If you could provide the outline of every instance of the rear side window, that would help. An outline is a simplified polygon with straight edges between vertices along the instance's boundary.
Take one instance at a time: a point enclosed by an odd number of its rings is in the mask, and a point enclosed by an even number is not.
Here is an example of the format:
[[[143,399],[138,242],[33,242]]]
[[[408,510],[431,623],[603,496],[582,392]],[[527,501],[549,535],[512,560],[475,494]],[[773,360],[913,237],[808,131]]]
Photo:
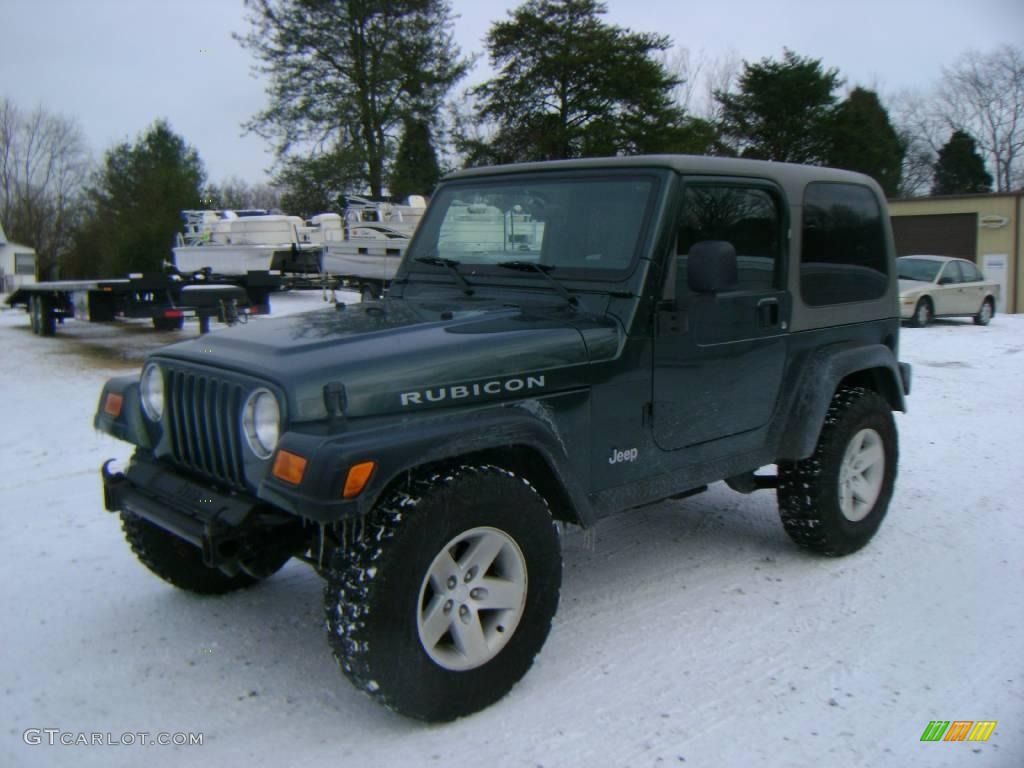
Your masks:
[[[984,280],[984,277],[975,265],[968,262],[959,262],[962,270],[963,276],[965,282],[975,282]]]
[[[817,182],[809,184],[805,192],[800,282],[803,301],[810,306],[817,306],[865,301],[879,298],[885,294],[887,286],[887,262],[882,210],[873,192],[867,187],[851,184]]]

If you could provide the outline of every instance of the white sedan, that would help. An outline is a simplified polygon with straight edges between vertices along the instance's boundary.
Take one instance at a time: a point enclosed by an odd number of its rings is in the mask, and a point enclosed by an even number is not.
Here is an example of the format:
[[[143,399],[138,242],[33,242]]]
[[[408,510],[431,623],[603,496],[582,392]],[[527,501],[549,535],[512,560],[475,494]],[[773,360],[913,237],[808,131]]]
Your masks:
[[[987,280],[975,264],[964,259],[927,255],[914,255],[897,258],[900,295],[901,318],[918,327],[923,327],[937,317],[971,316],[977,325],[987,325],[995,313],[996,300],[999,294],[999,283]]]

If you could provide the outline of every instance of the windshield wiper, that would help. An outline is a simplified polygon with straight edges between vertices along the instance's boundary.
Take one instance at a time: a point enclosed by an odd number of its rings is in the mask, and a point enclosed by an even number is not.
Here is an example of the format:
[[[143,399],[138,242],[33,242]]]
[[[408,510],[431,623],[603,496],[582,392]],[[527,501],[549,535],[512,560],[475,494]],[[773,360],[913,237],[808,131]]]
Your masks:
[[[434,256],[414,257],[415,262],[421,263],[433,266],[439,266],[447,268],[454,276],[463,289],[465,295],[470,296],[474,295],[475,290],[472,286],[459,271],[458,266],[462,263],[456,260],[443,258]]]
[[[549,274],[554,267],[550,265],[542,265],[532,261],[518,260],[498,262],[496,266],[503,268],[521,271],[531,271],[541,274],[567,301],[569,305],[575,307],[578,303],[577,298],[571,294],[563,284]]]

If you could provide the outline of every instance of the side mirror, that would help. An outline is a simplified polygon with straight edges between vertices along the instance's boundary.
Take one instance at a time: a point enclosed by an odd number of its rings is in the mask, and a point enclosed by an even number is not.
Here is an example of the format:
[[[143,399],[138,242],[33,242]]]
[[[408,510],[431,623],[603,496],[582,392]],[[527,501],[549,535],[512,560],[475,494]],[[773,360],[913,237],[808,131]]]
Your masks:
[[[738,271],[736,251],[733,245],[726,241],[709,241],[696,242],[690,249],[687,261],[687,277],[689,288],[696,293],[715,293],[723,291],[734,290],[738,285]]]
[[[954,282],[952,277],[946,276],[942,276],[939,281],[939,285],[949,285]]]

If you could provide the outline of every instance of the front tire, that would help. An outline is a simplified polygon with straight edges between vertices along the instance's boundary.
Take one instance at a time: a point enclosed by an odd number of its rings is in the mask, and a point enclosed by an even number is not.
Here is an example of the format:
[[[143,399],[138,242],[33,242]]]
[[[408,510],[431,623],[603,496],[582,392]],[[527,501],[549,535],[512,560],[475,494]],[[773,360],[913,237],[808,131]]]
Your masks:
[[[363,536],[334,553],[325,590],[325,608],[330,644],[344,674],[357,687],[398,713],[428,722],[444,722],[479,711],[503,697],[528,670],[546,638],[557,606],[561,577],[561,561],[557,532],[545,501],[527,481],[498,467],[466,465],[426,474],[388,495],[366,519]]]
[[[984,326],[988,325],[995,313],[993,304],[991,299],[986,298],[983,302],[979,311],[973,318],[974,323],[980,326]]]
[[[930,299],[926,297],[919,300],[916,306],[910,324],[915,327],[922,328],[930,324],[934,316],[934,310]]]
[[[199,548],[130,512],[121,512],[122,527],[129,545],[139,561],[154,574],[176,587],[194,593],[207,595],[222,594],[251,586],[260,580],[242,572],[230,576],[219,569],[206,566]]]
[[[877,531],[886,513],[895,482],[898,454],[897,436],[891,410],[887,402],[876,393],[860,387],[842,387],[833,397],[814,453],[809,458],[795,462],[779,461],[779,484],[777,492],[781,518],[786,531],[795,543],[806,549],[828,556],[846,555],[863,547]]]

